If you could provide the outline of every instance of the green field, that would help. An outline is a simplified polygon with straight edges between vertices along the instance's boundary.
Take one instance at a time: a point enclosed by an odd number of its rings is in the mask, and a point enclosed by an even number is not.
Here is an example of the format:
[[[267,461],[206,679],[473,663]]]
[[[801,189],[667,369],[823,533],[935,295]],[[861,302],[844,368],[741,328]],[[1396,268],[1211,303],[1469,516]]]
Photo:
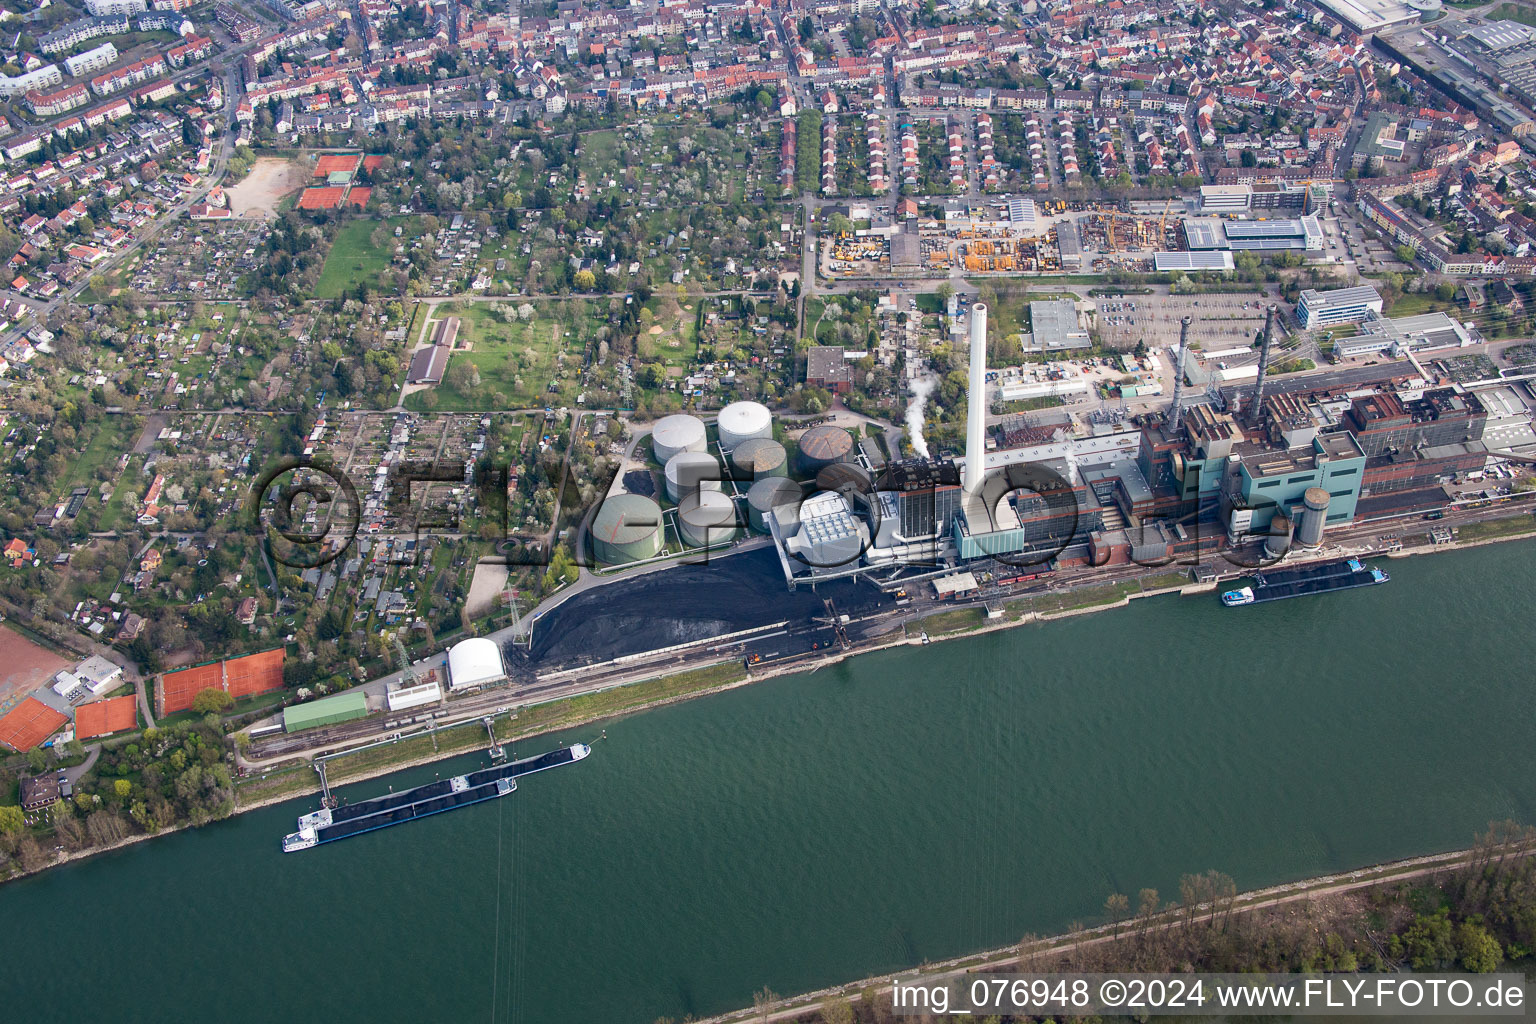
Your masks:
[[[377,286],[383,273],[391,264],[396,240],[393,235],[393,228],[407,222],[411,218],[394,218],[384,221],[369,218],[351,221],[339,229],[315,287],[315,298],[328,299],[340,297],[364,283]],[[382,223],[387,227],[387,240],[379,247],[372,245],[371,235]]]

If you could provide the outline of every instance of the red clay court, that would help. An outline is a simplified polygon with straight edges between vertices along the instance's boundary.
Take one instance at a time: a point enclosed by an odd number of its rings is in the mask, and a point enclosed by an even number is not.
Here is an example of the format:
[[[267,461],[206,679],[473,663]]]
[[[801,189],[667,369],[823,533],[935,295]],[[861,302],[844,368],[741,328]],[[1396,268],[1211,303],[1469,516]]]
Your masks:
[[[360,164],[360,154],[323,154],[318,157],[314,173],[314,177],[327,177],[332,173],[340,171],[345,172],[354,172]]]
[[[18,700],[39,687],[48,684],[57,672],[70,666],[70,662],[33,642],[25,636],[7,627],[0,627],[0,711],[7,707],[7,699],[13,696]]]
[[[384,159],[384,154],[365,155],[362,162],[362,168],[370,173],[377,169],[382,163]]]
[[[353,186],[347,194],[346,201],[360,208],[365,207],[368,201],[371,196],[372,188],[363,186]]]
[[[68,722],[68,717],[34,698],[28,697],[0,720],[0,742],[17,751],[24,751],[37,746]]]
[[[236,699],[280,689],[283,684],[284,648],[278,648],[264,652],[169,673],[162,676],[157,692],[157,714],[162,716],[189,709],[198,693],[210,688],[223,690]]]
[[[342,202],[347,190],[345,186],[307,187],[301,195],[298,204],[299,208],[305,210],[327,210],[336,208]]]
[[[138,723],[136,699],[132,694],[80,705],[75,711],[76,739],[84,740],[136,728]]]

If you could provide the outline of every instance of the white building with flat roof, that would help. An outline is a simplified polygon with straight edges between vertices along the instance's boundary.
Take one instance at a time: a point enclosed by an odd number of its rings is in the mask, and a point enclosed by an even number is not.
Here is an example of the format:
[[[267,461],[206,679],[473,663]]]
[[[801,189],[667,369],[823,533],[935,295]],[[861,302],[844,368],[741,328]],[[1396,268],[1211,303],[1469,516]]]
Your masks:
[[[1382,314],[1384,301],[1374,287],[1367,284],[1351,287],[1321,291],[1307,288],[1301,292],[1296,311],[1297,321],[1305,328],[1325,327],[1336,324],[1359,322],[1366,319],[1371,313]]]
[[[1320,5],[1362,33],[1373,33],[1388,27],[1416,22],[1421,18],[1421,12],[1397,0],[1316,0]]]

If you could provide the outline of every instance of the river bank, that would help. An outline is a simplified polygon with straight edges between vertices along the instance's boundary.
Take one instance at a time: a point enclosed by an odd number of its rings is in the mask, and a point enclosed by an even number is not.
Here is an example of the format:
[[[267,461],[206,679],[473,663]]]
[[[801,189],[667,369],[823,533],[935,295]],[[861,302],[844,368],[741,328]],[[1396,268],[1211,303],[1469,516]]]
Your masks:
[[[1133,923],[1116,921],[1042,938],[1028,938],[1017,944],[924,965],[919,969],[863,978],[857,981],[768,1002],[700,1020],[696,1024],[783,1024],[804,1020],[832,1003],[860,1001],[864,1006],[889,993],[897,982],[908,983],[920,978],[925,986],[984,973],[1007,971],[1049,972],[1062,970],[1060,958],[1121,940],[1123,931],[1128,937]],[[1134,923],[1140,935],[1269,910],[1302,901],[1323,900],[1360,890],[1436,876],[1481,863],[1490,855],[1486,848],[1473,848],[1368,866],[1352,872],[1327,875],[1239,893],[1218,905],[1202,901],[1192,913],[1175,903]],[[1499,850],[1500,859],[1521,860],[1536,856],[1536,844],[1526,843]]]
[[[511,745],[555,733],[589,726],[782,677],[815,673],[866,655],[922,644],[922,634],[933,643],[994,633],[1022,626],[1069,620],[1089,614],[1127,607],[1136,599],[1177,594],[1189,596],[1212,592],[1217,583],[1169,583],[1170,572],[1153,570],[1137,578],[1013,598],[1000,603],[998,616],[989,619],[981,606],[939,611],[915,621],[900,634],[844,649],[830,648],[813,657],[744,670],[735,657],[719,657],[690,665],[685,671],[656,675],[593,693],[524,706],[511,716],[496,718],[497,741]],[[398,743],[364,752],[349,764],[345,754],[327,766],[332,787],[365,782],[484,749],[487,739],[479,717],[435,731],[404,736]],[[293,799],[320,793],[320,786],[307,758],[264,775],[236,779],[234,817]],[[193,827],[186,824],[151,834],[136,834],[102,847],[62,852],[56,860],[31,871],[17,871],[0,882],[12,881],[151,839],[169,836]],[[1441,545],[1423,545],[1383,554],[1392,558],[1470,550],[1493,544],[1536,537],[1536,528],[1521,532]],[[1338,551],[1295,560],[1297,564],[1339,557]]]
[[[1536,651],[1529,629],[1536,545],[1511,545],[1395,564],[1395,585],[1267,606],[1261,616],[1227,610],[1213,597],[1147,602],[1113,618],[1070,616],[1044,629],[994,631],[972,643],[894,648],[617,720],[578,768],[533,776],[514,797],[291,857],[277,843],[312,799],[297,798],[0,887],[2,911],[29,926],[0,937],[0,999],[24,1000],[37,1024],[87,1015],[126,1021],[366,1018],[377,1022],[521,1016],[557,1024],[704,1018],[753,1003],[753,992],[804,993],[1014,946],[1023,935],[1058,935],[1101,917],[1107,894],[1155,889],[1178,900],[1181,876],[1216,868],[1246,892],[1462,848],[1492,820],[1536,821],[1536,779],[1528,772],[1536,697],[1518,670]],[[131,958],[108,958],[80,976],[49,969],[84,917],[131,920],[153,939],[154,973]],[[485,759],[479,751],[339,792],[352,800],[469,771]],[[598,734],[591,728],[519,744],[522,755]],[[564,708],[558,721],[519,714],[521,730],[576,720]],[[401,955],[400,921],[408,921],[412,956]],[[294,955],[294,934],[324,954]],[[1074,600],[1122,598],[1097,589]]]

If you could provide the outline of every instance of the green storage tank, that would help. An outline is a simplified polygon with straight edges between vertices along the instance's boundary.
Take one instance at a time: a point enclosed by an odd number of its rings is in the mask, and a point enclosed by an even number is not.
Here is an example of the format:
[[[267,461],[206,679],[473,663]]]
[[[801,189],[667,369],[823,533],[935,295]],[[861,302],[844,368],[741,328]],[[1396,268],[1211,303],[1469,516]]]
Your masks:
[[[300,730],[343,722],[363,717],[367,715],[366,694],[361,691],[350,691],[287,708],[283,712],[283,721],[285,732],[292,733]]]

